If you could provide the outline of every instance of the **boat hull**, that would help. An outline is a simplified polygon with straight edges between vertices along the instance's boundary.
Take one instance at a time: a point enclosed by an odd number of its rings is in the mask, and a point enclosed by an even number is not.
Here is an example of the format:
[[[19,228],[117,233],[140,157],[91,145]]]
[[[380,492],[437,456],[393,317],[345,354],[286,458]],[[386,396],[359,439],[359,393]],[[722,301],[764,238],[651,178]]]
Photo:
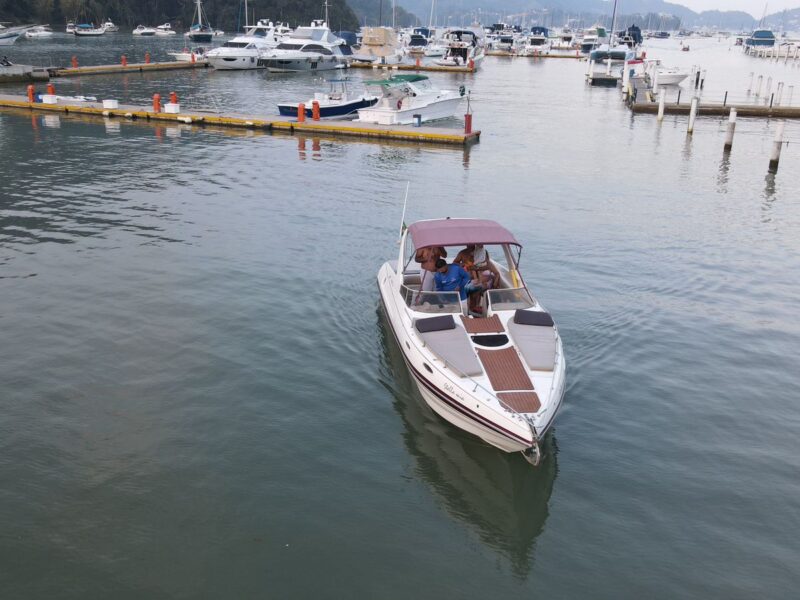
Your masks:
[[[206,56],[209,65],[218,70],[240,70],[263,69],[267,67],[261,65],[257,53],[251,55],[243,56],[241,55],[237,56],[215,55],[210,53]]]
[[[258,62],[260,66],[266,67],[271,72],[282,72],[286,73],[295,72],[318,71],[341,69],[347,66],[343,63],[339,62],[335,57],[301,58],[261,57]]]
[[[13,45],[16,41],[20,34],[19,32],[15,32],[11,33],[0,33],[0,46],[8,46]]]
[[[378,98],[360,98],[349,102],[336,105],[324,106],[320,105],[320,118],[325,119],[340,119],[355,116],[358,110],[373,106],[378,100]],[[298,104],[293,104],[283,103],[278,105],[280,115],[297,118],[298,114]],[[308,119],[313,118],[313,111],[310,105],[306,103],[305,114]]]
[[[211,43],[213,38],[213,33],[189,33],[187,37],[192,41],[198,43]]]
[[[436,101],[424,106],[395,109],[388,107],[375,106],[370,108],[358,110],[359,121],[384,125],[406,125],[415,123],[415,115],[419,115],[422,122],[426,122],[454,117],[463,99],[461,95]]]

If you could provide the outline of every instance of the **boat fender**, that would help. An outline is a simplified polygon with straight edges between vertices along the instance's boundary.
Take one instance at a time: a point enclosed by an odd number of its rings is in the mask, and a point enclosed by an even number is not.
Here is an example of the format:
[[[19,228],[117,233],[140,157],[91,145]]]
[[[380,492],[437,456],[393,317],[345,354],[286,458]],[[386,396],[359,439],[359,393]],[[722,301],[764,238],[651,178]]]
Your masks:
[[[397,109],[400,110],[402,106],[402,99],[398,99],[397,104]]]
[[[459,93],[462,98],[465,94],[465,87],[464,85],[460,85],[459,89]]]

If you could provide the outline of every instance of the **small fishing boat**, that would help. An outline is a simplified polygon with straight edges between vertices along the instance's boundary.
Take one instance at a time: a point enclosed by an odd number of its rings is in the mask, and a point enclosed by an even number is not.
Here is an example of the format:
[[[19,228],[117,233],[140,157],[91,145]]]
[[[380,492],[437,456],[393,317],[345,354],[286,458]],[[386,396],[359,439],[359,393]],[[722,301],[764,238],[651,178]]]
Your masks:
[[[378,102],[372,106],[358,111],[358,120],[362,122],[389,125],[414,124],[417,119],[422,122],[451,118],[455,115],[465,96],[465,89],[462,85],[458,91],[433,89],[427,76],[415,74],[392,75],[389,79],[365,81],[366,90],[379,96]]]
[[[313,102],[319,102],[320,119],[341,119],[354,117],[359,109],[370,107],[376,104],[379,100],[379,96],[363,94],[356,96],[349,93],[348,85],[349,80],[345,78],[330,81],[330,90],[326,93],[315,93],[314,97],[304,102],[306,118],[313,118]],[[298,117],[298,103],[280,103],[278,105],[280,116]]]
[[[170,23],[165,23],[160,25],[155,28],[155,34],[158,36],[169,36],[176,35],[177,31],[173,30]]]
[[[505,452],[520,452],[534,465],[540,461],[539,444],[552,424],[562,403],[565,389],[565,362],[560,334],[551,316],[529,291],[519,271],[521,245],[510,231],[493,221],[457,218],[420,221],[401,231],[399,256],[395,260],[384,263],[378,274],[378,287],[388,322],[421,395],[432,410],[451,423]],[[463,247],[472,261],[473,266],[490,272],[495,282],[484,291],[474,292],[480,294],[481,316],[468,315],[462,291],[426,291],[425,278],[433,276],[416,261],[422,251],[445,249],[445,256],[455,256]]]
[[[179,62],[207,62],[207,50],[201,46],[190,50],[187,46],[180,51],[166,53],[170,56],[172,56],[174,61]]]
[[[47,25],[39,25],[25,31],[25,37],[29,39],[36,39],[49,38],[53,36],[54,34],[53,30]]]
[[[77,25],[74,31],[74,35],[78,37],[94,37],[101,36],[106,34],[106,30],[102,27],[95,27],[91,24],[81,24]]]
[[[151,27],[147,27],[142,25],[138,25],[132,32],[132,35],[137,36],[141,36],[148,37],[156,35],[156,29]]]
[[[115,25],[111,19],[106,19],[102,26],[108,33],[114,33],[119,31],[119,26]]]

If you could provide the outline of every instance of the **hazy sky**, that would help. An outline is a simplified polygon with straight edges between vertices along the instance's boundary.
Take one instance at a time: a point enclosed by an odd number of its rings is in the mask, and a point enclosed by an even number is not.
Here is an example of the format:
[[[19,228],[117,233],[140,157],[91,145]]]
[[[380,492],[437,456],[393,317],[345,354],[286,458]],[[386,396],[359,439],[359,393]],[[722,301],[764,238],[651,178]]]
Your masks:
[[[684,5],[697,12],[708,10],[741,10],[749,13],[757,18],[761,18],[764,11],[765,2],[760,0],[670,0],[675,3]],[[767,12],[771,14],[785,9],[800,8],[800,0],[768,0],[767,5]]]

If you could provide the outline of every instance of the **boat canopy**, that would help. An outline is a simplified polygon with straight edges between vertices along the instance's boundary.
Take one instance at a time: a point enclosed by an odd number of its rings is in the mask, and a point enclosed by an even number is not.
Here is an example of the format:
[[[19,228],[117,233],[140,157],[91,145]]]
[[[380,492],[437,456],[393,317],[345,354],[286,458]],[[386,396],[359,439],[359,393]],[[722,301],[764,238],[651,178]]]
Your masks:
[[[484,245],[499,244],[507,244],[521,246],[512,233],[494,221],[481,219],[444,219],[421,221],[414,223],[407,229],[416,250],[433,246],[448,246],[478,244]]]
[[[541,26],[532,26],[530,30],[531,35],[543,36],[547,37],[549,36],[549,32],[548,28]]]
[[[394,75],[387,79],[365,81],[364,85],[382,85],[380,86],[398,85],[404,83],[413,83],[428,80],[428,77],[423,75],[402,74],[400,75]]]

